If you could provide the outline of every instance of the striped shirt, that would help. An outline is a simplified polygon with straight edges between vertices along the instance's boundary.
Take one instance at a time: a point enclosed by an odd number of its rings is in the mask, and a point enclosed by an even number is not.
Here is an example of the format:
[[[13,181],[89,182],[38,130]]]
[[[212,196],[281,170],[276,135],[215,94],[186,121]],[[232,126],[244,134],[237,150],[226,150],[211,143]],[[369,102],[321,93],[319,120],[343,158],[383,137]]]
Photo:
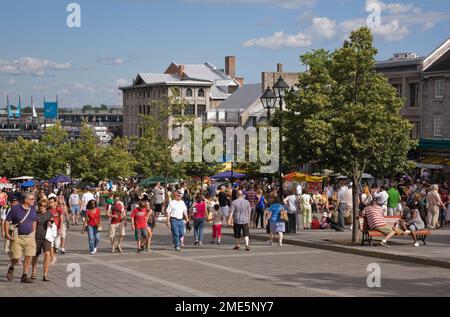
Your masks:
[[[250,203],[250,207],[253,209],[255,208],[258,202],[258,200],[256,192],[252,190],[251,190],[246,193],[246,198],[249,202]]]
[[[368,225],[371,230],[377,228],[385,226],[387,224],[384,218],[384,215],[383,210],[380,206],[376,205],[375,206],[371,206],[367,207],[363,210],[363,216],[367,217]]]

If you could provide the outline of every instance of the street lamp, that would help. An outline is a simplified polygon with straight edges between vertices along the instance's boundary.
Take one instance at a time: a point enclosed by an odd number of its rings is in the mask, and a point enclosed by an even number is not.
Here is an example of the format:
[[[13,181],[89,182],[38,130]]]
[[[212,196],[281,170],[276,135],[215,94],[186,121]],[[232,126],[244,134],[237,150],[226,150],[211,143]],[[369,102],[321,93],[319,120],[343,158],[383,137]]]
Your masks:
[[[264,93],[261,97],[260,99],[263,106],[267,111],[267,120],[268,124],[270,122],[270,118],[271,110],[276,107],[276,102],[278,98],[276,94],[274,93],[270,87],[267,87],[267,88]]]
[[[284,100],[283,100],[288,92],[290,87],[283,79],[280,74],[279,78],[273,87],[273,91],[269,86],[262,96],[261,99],[263,106],[268,112],[268,121],[270,121],[270,110],[275,107],[277,99],[279,100],[280,114],[282,113]],[[283,134],[282,131],[282,119],[280,119],[279,126],[279,181],[280,186],[279,189],[279,196],[282,200],[283,192],[283,184],[282,169],[283,171],[282,162],[282,148],[283,150],[282,141]]]

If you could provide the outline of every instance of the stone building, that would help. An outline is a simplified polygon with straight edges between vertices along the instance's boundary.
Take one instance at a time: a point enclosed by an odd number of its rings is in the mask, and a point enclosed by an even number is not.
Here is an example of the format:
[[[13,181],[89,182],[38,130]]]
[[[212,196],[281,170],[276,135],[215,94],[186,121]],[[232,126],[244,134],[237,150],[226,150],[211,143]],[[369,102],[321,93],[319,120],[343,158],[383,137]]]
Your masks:
[[[171,97],[174,91],[178,91],[180,97],[182,98],[189,104],[184,111],[185,114],[195,115],[199,117],[205,118],[207,111],[216,108],[244,83],[243,78],[236,77],[236,60],[234,56],[227,56],[225,59],[225,69],[218,69],[213,65],[209,63],[199,64],[181,64],[171,63],[164,73],[139,73],[134,80],[131,86],[123,87],[119,87],[123,94],[123,108],[124,114],[123,135],[128,137],[135,136],[141,136],[143,132],[142,121],[141,115],[149,115],[153,113],[151,107],[152,103],[156,101],[161,101],[168,97]]]

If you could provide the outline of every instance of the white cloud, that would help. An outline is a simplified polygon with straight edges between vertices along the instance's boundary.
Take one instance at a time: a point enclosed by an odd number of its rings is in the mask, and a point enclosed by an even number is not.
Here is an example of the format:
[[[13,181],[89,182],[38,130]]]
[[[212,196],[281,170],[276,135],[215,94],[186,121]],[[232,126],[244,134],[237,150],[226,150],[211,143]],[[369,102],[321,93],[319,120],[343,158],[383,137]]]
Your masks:
[[[308,32],[313,37],[322,37],[328,39],[332,39],[335,35],[337,30],[336,27],[336,21],[325,17],[314,17],[312,21],[312,24],[309,29]]]
[[[412,4],[389,3],[385,3],[379,0],[367,0],[366,3],[366,8],[370,3],[375,3],[379,5],[381,9],[381,13],[396,14],[413,12],[416,13],[422,12],[420,8],[415,6]]]
[[[214,4],[226,4],[257,5],[268,5],[275,6],[287,9],[293,9],[303,7],[311,7],[315,4],[315,0],[182,0],[183,2],[190,3]]]
[[[117,80],[116,83],[116,87],[120,87],[127,86],[129,84],[127,80],[122,78],[121,78]]]
[[[45,75],[47,71],[52,70],[64,70],[72,68],[70,63],[59,63],[45,59],[38,59],[30,57],[24,57],[14,60],[0,60],[0,73],[11,74],[28,74],[37,76],[41,76]]]
[[[98,64],[109,65],[121,65],[125,63],[125,62],[122,58],[116,57],[106,57],[97,59]]]
[[[298,47],[296,48],[306,47],[312,45],[312,41],[311,41],[310,37],[301,32],[295,35],[285,35],[283,31],[279,31],[281,32],[276,32],[272,35],[267,37],[263,37],[251,39],[244,42],[243,45],[246,47],[258,47],[274,49],[278,49],[284,47]]]

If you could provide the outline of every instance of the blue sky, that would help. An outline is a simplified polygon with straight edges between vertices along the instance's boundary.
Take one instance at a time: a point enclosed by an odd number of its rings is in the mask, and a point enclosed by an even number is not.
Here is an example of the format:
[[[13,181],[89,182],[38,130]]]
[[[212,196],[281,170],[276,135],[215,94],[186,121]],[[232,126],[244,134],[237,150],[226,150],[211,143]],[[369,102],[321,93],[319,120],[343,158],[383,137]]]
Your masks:
[[[274,71],[278,62],[283,62],[285,71],[302,71],[298,56],[308,51],[322,47],[332,50],[340,45],[351,29],[365,24],[369,13],[365,11],[368,4],[376,2],[381,10],[381,25],[374,29],[379,54],[378,59],[388,59],[394,52],[413,51],[424,57],[450,36],[450,0],[393,0],[161,0],[42,0],[36,1],[14,0],[2,0],[0,4],[0,107],[6,107],[6,95],[10,95],[10,101],[16,103],[18,94],[22,95],[22,104],[28,104],[32,94],[37,106],[42,106],[42,96],[46,95],[49,100],[58,93],[61,105],[65,107],[80,106],[84,104],[122,104],[118,86],[128,83],[139,72],[163,72],[171,62],[200,64],[208,61],[220,68],[224,68],[224,56],[235,55],[237,59],[237,74],[245,78],[247,84],[260,82],[261,71]],[[71,2],[77,2],[81,7],[81,28],[68,28],[66,24],[66,7]]]

